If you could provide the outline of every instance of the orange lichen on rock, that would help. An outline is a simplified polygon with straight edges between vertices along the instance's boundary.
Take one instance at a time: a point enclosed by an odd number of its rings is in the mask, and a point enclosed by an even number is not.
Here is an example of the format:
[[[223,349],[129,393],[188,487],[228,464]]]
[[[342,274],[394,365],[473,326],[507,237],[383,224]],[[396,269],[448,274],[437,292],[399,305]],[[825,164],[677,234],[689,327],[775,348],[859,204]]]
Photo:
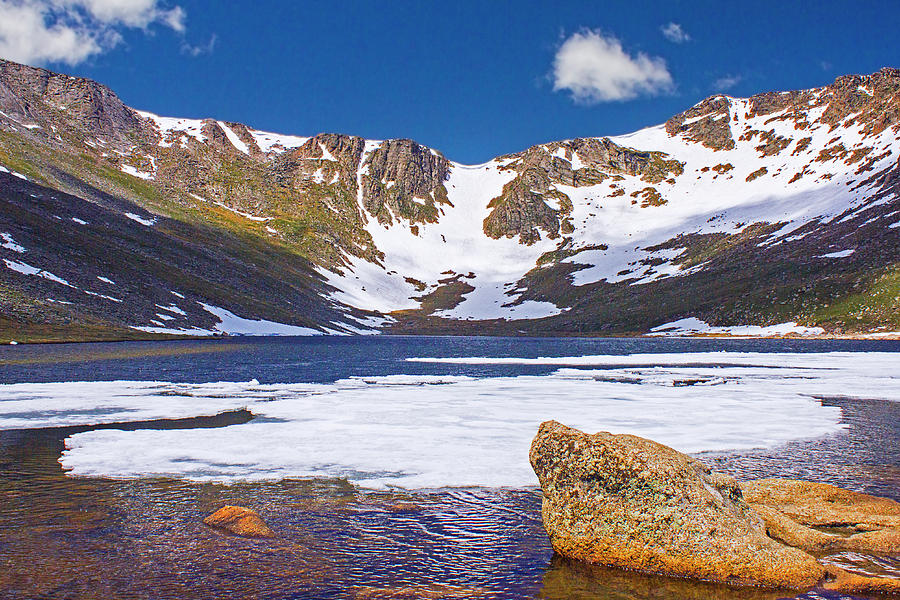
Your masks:
[[[665,575],[761,587],[803,589],[812,587],[825,577],[825,570],[814,557],[799,549],[787,547],[767,536],[763,524],[742,498],[741,489],[733,478],[713,472],[699,461],[661,444],[632,435],[615,435],[603,432],[589,435],[551,420],[542,424],[531,446],[530,460],[543,490],[542,518],[553,548],[563,556],[591,563]]]
[[[765,479],[742,483],[745,500],[764,521],[769,535],[789,545],[809,551],[863,551],[889,553],[900,553],[900,503],[892,500],[851,491],[822,483],[781,479]]]
[[[248,508],[236,506],[223,506],[222,508],[205,518],[203,522],[212,527],[220,528],[242,537],[252,537],[271,538],[276,536],[256,512]]]

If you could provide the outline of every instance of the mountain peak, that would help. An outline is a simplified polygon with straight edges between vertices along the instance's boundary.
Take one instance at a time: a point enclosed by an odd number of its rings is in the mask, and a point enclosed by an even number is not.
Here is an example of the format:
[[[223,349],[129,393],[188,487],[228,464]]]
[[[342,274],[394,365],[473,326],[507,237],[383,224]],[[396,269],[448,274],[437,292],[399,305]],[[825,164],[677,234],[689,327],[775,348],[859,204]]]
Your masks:
[[[0,65],[0,244],[3,311],[35,322],[108,323],[107,327],[171,332],[214,331],[215,318],[273,321],[321,331],[353,332],[380,327],[409,332],[634,333],[691,318],[716,325],[794,322],[833,330],[892,325],[900,311],[891,292],[900,247],[896,220],[900,174],[900,72],[896,69],[842,77],[825,87],[734,98],[717,93],[665,122],[629,135],[548,142],[477,165],[455,164],[439,152],[408,139],[374,140],[332,132],[303,137],[265,132],[231,121],[163,117],[129,108],[109,89],[94,82],[3,61]],[[101,291],[112,280],[136,283]]]

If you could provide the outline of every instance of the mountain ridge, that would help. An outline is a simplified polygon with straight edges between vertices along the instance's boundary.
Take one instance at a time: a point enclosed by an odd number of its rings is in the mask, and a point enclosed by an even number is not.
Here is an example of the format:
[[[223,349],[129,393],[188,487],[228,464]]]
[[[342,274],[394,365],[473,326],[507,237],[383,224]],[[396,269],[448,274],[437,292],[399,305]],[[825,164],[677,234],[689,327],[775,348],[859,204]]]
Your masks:
[[[640,333],[689,316],[717,325],[772,324],[789,320],[834,332],[900,328],[893,291],[897,278],[897,228],[884,227],[898,194],[900,109],[900,70],[887,68],[868,76],[848,75],[817,89],[759,94],[747,99],[713,95],[661,124],[629,135],[565,140],[541,144],[476,165],[463,165],[409,139],[367,140],[354,136],[324,133],[309,137],[274,134],[224,120],[164,118],[127,107],[109,88],[92,81],[0,60],[0,164],[26,179],[0,173],[6,182],[52,190],[97,206],[130,203],[140,218],[209,227],[292,258],[305,271],[274,297],[222,276],[197,288],[190,301],[246,318],[288,323],[322,332],[356,333],[360,331],[586,335]],[[116,330],[214,331],[221,314],[184,307],[164,318],[137,303],[134,310],[115,318]],[[23,295],[33,302],[58,292],[52,280],[3,268],[2,315],[16,314]],[[877,306],[827,311],[837,302],[865,303],[861,289],[880,299]],[[21,220],[8,220],[3,231],[22,248]],[[46,247],[50,267],[73,248]],[[292,294],[302,294],[304,310],[285,310]],[[84,300],[64,299],[97,318]],[[243,252],[237,241],[228,251],[235,261]],[[881,227],[868,241],[861,237],[875,223]],[[261,265],[241,259],[248,275]]]

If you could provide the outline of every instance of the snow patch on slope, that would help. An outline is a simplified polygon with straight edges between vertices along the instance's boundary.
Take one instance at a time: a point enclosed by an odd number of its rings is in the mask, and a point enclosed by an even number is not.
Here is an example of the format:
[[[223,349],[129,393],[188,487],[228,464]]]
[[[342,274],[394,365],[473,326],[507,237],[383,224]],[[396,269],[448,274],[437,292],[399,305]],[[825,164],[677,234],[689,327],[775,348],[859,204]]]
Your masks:
[[[467,320],[484,320],[501,318],[510,320],[531,319],[538,319],[560,314],[561,310],[554,303],[528,300],[512,305],[516,300],[516,295],[510,296],[508,292],[510,287],[515,284],[505,284],[492,281],[485,284],[481,284],[479,275],[474,278],[465,281],[476,289],[466,294],[462,303],[453,308],[434,312],[435,316],[445,318]]]
[[[198,119],[162,117],[146,111],[134,111],[140,116],[151,121],[159,132],[161,136],[161,141],[157,144],[161,147],[168,147],[172,146],[173,141],[167,141],[170,133],[175,133],[174,139],[179,142],[180,147],[187,147],[187,138],[192,138],[202,143],[206,141],[206,136],[202,133],[203,121]]]
[[[127,217],[127,218],[146,226],[152,226],[156,224],[156,219],[152,218],[148,219],[134,213],[126,212],[122,214]]]
[[[321,335],[322,332],[314,329],[259,319],[258,320],[242,318],[225,309],[204,303],[200,303],[204,310],[216,316],[221,321],[213,327],[215,331],[232,335],[268,336],[274,335],[283,336],[300,336]]]
[[[682,135],[670,136],[661,124],[631,134],[611,137],[612,142],[639,150],[664,152],[684,164],[684,173],[673,183],[665,181],[653,185],[667,203],[663,205],[643,207],[632,196],[651,184],[626,174],[623,181],[587,187],[555,186],[573,199],[574,245],[606,244],[607,250],[588,250],[563,261],[587,266],[573,275],[575,286],[603,281],[615,283],[634,278],[640,283],[684,273],[669,257],[665,265],[652,266],[645,264],[656,258],[650,248],[683,233],[738,233],[748,225],[761,222],[783,224],[770,241],[791,241],[790,233],[817,219],[827,223],[851,208],[863,208],[864,191],[852,192],[847,185],[856,178],[856,164],[847,165],[839,159],[815,161],[835,136],[825,124],[816,124],[806,130],[795,130],[793,120],[772,120],[773,114],[749,118],[749,100],[731,99],[730,125],[736,146],[731,150],[715,150],[685,139]],[[864,138],[861,123],[842,130],[840,139],[849,149],[865,143],[879,150],[896,145],[896,133],[889,128],[874,138]],[[741,135],[752,130],[769,131],[792,140],[779,154],[763,158],[756,148],[761,139],[739,140]],[[812,138],[805,150],[799,149],[797,141],[804,137]],[[747,182],[748,176],[765,166],[768,171]],[[895,159],[891,154],[880,161],[875,169]],[[615,197],[611,195],[618,188],[624,192]],[[711,167],[723,165],[722,174]]]
[[[217,123],[226,136],[229,141],[236,149],[245,154],[249,154],[249,148],[234,132],[229,126],[222,121],[217,121]]]
[[[502,238],[498,240],[487,237],[483,231],[483,222],[490,212],[487,205],[515,175],[512,171],[499,171],[500,161],[493,161],[482,165],[468,166],[452,162],[449,179],[444,182],[451,205],[438,205],[442,213],[437,223],[417,223],[418,235],[413,233],[408,222],[400,220],[384,226],[366,212],[360,195],[358,199],[359,210],[367,217],[367,229],[384,257],[381,265],[349,257],[350,268],[342,277],[325,269],[319,270],[338,291],[333,298],[356,307],[383,312],[415,308],[419,305],[416,299],[438,287],[438,282],[458,275],[475,290],[464,295],[462,303],[437,315],[458,319],[540,318],[559,313],[560,309],[548,302],[525,301],[515,306],[505,306],[517,301],[519,293],[507,294],[509,284],[517,281],[534,266],[538,257],[557,245],[553,240],[542,240],[531,246],[523,246],[515,239]],[[428,289],[420,292],[406,278],[428,283]],[[367,142],[361,164],[378,143]],[[367,167],[361,167],[358,173],[359,183]]]
[[[241,317],[225,309],[212,305],[200,302],[202,308],[219,319],[219,323],[208,329],[201,328],[196,326],[176,327],[166,327],[164,322],[176,319],[170,314],[157,313],[149,326],[131,326],[132,329],[152,333],[199,336],[210,336],[220,334],[247,336],[300,336],[323,335],[321,331],[310,328],[297,326],[260,319],[250,319]],[[174,304],[164,306],[157,304],[156,306],[166,311],[180,315],[185,316],[186,312]]]
[[[120,166],[120,170],[125,173],[141,179],[148,180],[154,179],[154,174],[152,173],[141,171],[131,165],[125,164]]]
[[[818,256],[818,258],[843,258],[848,257],[854,253],[855,249],[849,249],[845,250],[833,252]]]
[[[6,267],[21,274],[38,276],[71,288],[78,289],[63,278],[59,277],[48,271],[34,267],[26,263],[7,259],[2,259]]]
[[[0,233],[0,239],[2,239],[2,243],[0,243],[0,247],[8,249],[18,253],[23,253],[26,251],[24,247],[17,243],[10,233]]]
[[[825,331],[820,327],[808,327],[800,326],[795,322],[790,322],[767,326],[744,325],[732,326],[713,326],[693,316],[668,323],[653,328],[646,335],[652,337],[711,335],[721,335],[743,337],[770,337],[790,335],[822,335]]]
[[[293,148],[300,147],[311,138],[265,132],[251,129],[250,128],[249,132],[260,149],[263,153],[276,152],[280,153]]]

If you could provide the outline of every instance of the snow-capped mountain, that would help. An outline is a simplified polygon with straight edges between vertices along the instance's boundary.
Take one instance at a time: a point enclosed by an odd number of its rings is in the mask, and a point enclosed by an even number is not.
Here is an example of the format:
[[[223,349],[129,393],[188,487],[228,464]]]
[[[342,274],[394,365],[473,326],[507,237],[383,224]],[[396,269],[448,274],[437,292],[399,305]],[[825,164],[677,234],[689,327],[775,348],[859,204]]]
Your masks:
[[[387,330],[400,332],[588,334],[645,332],[674,322],[723,326],[798,323],[778,330],[875,332],[900,329],[900,206],[900,71],[887,68],[868,76],[846,76],[823,88],[739,98],[712,96],[663,124],[623,136],[575,139],[544,144],[479,165],[462,165],[410,140],[374,141],[337,133],[303,137],[262,132],[238,123],[163,117],[126,107],[111,90],[94,82],[3,61],[0,65],[0,232],[2,236],[2,323],[12,334],[25,330],[114,332],[264,332],[301,333]]]

